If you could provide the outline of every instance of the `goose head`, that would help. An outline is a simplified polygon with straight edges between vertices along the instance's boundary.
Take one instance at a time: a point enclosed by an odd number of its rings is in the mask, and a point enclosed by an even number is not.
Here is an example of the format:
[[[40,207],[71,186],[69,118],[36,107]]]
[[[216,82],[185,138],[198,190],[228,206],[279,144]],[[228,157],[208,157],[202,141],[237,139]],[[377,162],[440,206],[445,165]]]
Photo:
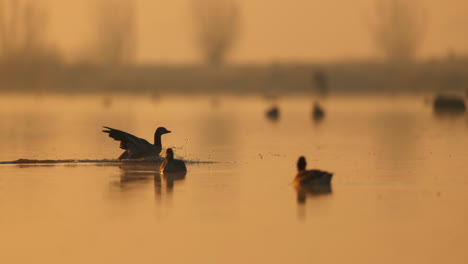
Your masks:
[[[155,133],[155,135],[156,135],[160,136],[164,134],[170,133],[172,132],[168,130],[164,127],[158,127]]]

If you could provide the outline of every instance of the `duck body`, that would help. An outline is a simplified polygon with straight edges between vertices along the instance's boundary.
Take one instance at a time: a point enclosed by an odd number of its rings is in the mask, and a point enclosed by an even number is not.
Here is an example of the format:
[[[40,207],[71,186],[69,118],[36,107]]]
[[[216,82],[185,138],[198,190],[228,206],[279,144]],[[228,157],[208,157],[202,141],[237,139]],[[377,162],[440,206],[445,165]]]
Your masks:
[[[165,173],[186,173],[187,169],[185,164],[183,160],[174,159],[174,154],[172,149],[168,148],[166,151],[166,158],[163,162],[160,167],[160,172]]]
[[[328,172],[319,170],[307,170],[301,171],[299,171],[294,180],[295,184],[303,186],[304,185],[330,185],[333,174],[333,173]]]
[[[185,172],[187,171],[185,163],[181,160],[179,160],[175,159],[171,161],[167,161],[165,160],[161,165],[160,171],[164,173],[168,173]]]
[[[298,172],[294,180],[294,184],[297,186],[301,186],[322,185],[330,185],[333,174],[329,172],[315,169],[313,170],[306,170],[306,162],[305,158],[301,155],[297,163]]]
[[[154,158],[159,156],[162,149],[161,136],[164,134],[170,133],[172,132],[163,127],[160,127],[156,130],[154,138],[154,144],[149,143],[147,140],[140,138],[126,132],[108,127],[103,127],[107,130],[102,130],[104,133],[108,133],[110,137],[120,142],[120,148],[126,150],[119,156],[118,160],[127,159]]]
[[[434,100],[433,104],[433,108],[435,112],[444,113],[444,112],[457,113],[462,113],[466,112],[466,106],[463,98],[455,96],[439,95]]]

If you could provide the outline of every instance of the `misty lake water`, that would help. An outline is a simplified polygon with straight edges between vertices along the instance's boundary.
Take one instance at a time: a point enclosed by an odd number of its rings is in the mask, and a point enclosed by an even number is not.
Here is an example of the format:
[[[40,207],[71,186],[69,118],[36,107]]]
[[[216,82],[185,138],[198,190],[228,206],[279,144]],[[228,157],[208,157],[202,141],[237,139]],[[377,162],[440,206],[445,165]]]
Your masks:
[[[163,136],[163,147],[174,147],[176,157],[189,160],[186,178],[172,180],[161,178],[153,166],[124,165],[117,162],[73,162],[53,164],[0,164],[0,263],[468,263],[468,116],[450,117],[436,116],[421,96],[342,96],[325,98],[321,102],[327,112],[322,122],[313,122],[311,116],[313,98],[305,96],[279,98],[276,102],[282,111],[276,123],[265,118],[265,111],[272,103],[262,97],[210,96],[161,96],[71,96],[49,95],[35,96],[1,95],[0,100],[0,162],[24,159],[47,160],[110,160],[120,156],[119,144],[100,131],[103,125],[121,129],[151,141],[156,126],[164,126],[174,132]],[[305,202],[298,202],[297,194],[291,183],[295,174],[297,158],[306,155],[310,167],[334,172],[331,192],[319,194],[308,193]]]

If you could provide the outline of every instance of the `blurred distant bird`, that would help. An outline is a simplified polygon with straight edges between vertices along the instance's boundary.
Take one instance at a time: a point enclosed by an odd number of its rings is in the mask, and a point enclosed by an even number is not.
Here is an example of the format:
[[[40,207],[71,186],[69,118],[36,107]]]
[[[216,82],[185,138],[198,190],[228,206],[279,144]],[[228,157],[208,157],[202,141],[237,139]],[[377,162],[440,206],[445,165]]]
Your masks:
[[[158,157],[162,149],[161,136],[164,134],[170,133],[172,132],[163,127],[158,127],[155,132],[154,139],[154,144],[152,144],[145,140],[146,139],[139,138],[131,134],[115,129],[108,127],[103,127],[108,130],[102,130],[102,132],[108,133],[110,137],[120,142],[120,148],[126,150],[120,155],[119,160],[126,159],[132,159],[145,158]]]
[[[329,172],[318,170],[306,170],[306,166],[307,164],[304,156],[301,156],[297,163],[297,169],[298,171],[293,183],[297,186],[320,185],[329,185],[331,181],[333,174]]]
[[[462,97],[454,96],[440,95],[435,98],[435,99],[433,103],[433,108],[435,112],[440,113],[454,113],[452,114],[460,113],[464,113],[466,110],[466,106],[463,98]]]
[[[186,166],[183,160],[174,159],[174,154],[172,148],[168,148],[166,151],[166,157],[164,161],[161,165],[160,168],[160,172],[165,173],[184,173],[187,171]]]
[[[318,103],[314,103],[313,108],[312,115],[314,120],[317,121],[321,120],[323,119],[325,115],[325,111],[323,109]]]
[[[270,109],[267,110],[266,114],[267,118],[269,118],[271,120],[275,121],[279,119],[279,109],[277,105],[273,105]]]

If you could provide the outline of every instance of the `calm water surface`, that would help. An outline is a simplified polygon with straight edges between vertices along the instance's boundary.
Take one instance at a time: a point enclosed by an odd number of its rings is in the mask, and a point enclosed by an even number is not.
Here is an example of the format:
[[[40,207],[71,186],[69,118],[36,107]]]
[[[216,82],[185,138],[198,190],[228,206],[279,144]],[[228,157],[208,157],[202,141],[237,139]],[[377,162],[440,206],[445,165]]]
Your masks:
[[[420,97],[331,97],[322,102],[328,112],[326,118],[318,123],[311,120],[312,98],[299,97],[278,99],[282,114],[277,122],[268,121],[263,115],[270,102],[257,97],[220,97],[215,99],[203,97],[85,96],[29,96],[1,95],[0,100],[0,162],[21,159],[114,159],[120,155],[119,144],[100,131],[103,125],[128,131],[151,141],[156,126],[164,126],[174,133],[163,136],[163,146],[175,148],[176,156],[190,161],[186,178],[166,179],[155,172],[154,167],[114,163],[16,164],[0,164],[0,263],[468,263],[468,117],[436,117]],[[306,155],[310,166],[335,172],[329,193],[309,193],[304,203],[299,203],[291,182],[295,172],[295,162],[300,155]]]

